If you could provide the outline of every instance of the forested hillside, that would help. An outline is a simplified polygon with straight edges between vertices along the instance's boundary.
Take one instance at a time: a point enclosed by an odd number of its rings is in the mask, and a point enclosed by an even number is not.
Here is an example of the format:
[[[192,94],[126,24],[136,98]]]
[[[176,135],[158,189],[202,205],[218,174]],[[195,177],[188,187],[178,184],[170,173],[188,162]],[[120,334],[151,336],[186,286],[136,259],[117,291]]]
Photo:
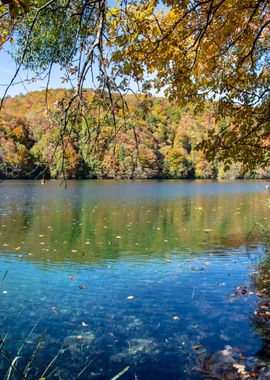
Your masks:
[[[222,164],[215,162],[208,162],[202,152],[196,148],[209,131],[222,129],[224,122],[215,123],[211,106],[206,104],[203,111],[194,110],[192,106],[182,108],[164,98],[155,97],[147,99],[134,95],[129,95],[124,99],[127,103],[127,115],[120,115],[123,111],[121,107],[113,109],[115,119],[105,125],[99,126],[99,107],[95,102],[95,93],[91,90],[85,90],[85,97],[91,106],[96,108],[96,116],[89,120],[85,120],[84,128],[70,132],[62,130],[61,124],[57,119],[57,109],[60,102],[64,99],[66,90],[50,90],[47,101],[50,111],[46,111],[45,96],[45,91],[36,92],[7,98],[1,114],[0,125],[0,174],[2,178],[34,178],[38,176],[76,178],[239,178],[249,175],[239,163],[232,164],[230,169],[225,171]],[[267,177],[270,171],[260,170],[252,176]]]

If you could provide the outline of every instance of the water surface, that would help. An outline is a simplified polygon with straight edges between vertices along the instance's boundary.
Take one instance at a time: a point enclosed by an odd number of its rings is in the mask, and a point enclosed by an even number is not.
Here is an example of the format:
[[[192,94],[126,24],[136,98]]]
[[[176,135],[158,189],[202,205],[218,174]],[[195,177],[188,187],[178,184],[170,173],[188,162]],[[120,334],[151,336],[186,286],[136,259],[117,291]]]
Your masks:
[[[8,181],[0,184],[0,274],[4,280],[1,285],[0,334],[7,337],[3,347],[11,358],[25,341],[17,365],[22,369],[39,344],[39,351],[29,374],[29,378],[39,378],[58,352],[60,354],[44,375],[50,378],[74,379],[79,373],[82,379],[110,379],[126,367],[130,367],[121,379],[194,379],[205,378],[200,370],[203,359],[230,344],[247,357],[255,355],[262,345],[262,339],[254,328],[253,313],[257,300],[257,296],[235,296],[236,286],[251,286],[252,263],[257,253],[263,250],[262,236],[256,224],[267,224],[268,214],[264,181],[213,182],[209,181],[69,181],[66,189],[56,181],[49,181],[42,187],[38,181]],[[1,379],[7,369],[4,363],[0,369]],[[32,333],[27,335],[37,323]]]

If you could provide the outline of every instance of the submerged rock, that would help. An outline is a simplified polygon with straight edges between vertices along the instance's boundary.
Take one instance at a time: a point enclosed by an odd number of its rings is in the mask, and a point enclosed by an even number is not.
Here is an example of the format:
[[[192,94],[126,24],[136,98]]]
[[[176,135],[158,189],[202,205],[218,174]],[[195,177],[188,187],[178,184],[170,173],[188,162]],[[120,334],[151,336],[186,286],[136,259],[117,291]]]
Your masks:
[[[128,355],[135,355],[141,352],[148,354],[149,354],[155,349],[157,345],[154,340],[150,339],[133,339],[129,341],[129,348],[127,351]]]
[[[63,344],[63,348],[70,350],[72,352],[76,352],[81,350],[85,347],[90,346],[94,339],[94,335],[92,332],[88,332],[82,335],[73,335],[66,337]]]
[[[241,361],[239,353],[233,351],[233,348],[230,346],[225,346],[225,349],[217,352],[206,359],[204,363],[204,371],[208,374],[212,376],[216,379],[237,380],[243,380],[250,379],[249,373],[245,365]]]
[[[270,365],[267,366],[261,369],[260,373],[258,377],[258,380],[269,380],[270,378]]]
[[[155,340],[153,339],[132,339],[127,343],[129,344],[129,348],[128,349],[121,352],[112,356],[111,355],[111,360],[114,361],[120,361],[127,357],[131,357],[135,358],[140,356],[143,355],[154,355],[158,353],[159,351],[157,347],[158,346]]]

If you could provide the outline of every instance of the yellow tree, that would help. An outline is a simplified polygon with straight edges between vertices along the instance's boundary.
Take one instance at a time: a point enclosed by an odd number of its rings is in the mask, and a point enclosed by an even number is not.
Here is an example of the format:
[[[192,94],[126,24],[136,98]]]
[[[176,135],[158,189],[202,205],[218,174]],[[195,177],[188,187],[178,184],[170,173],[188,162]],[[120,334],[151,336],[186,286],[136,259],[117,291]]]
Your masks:
[[[138,80],[143,81],[147,73],[151,75],[150,84],[158,90],[164,89],[167,96],[183,104],[191,102],[200,107],[204,106],[206,100],[212,101],[216,112],[216,120],[221,126],[218,131],[210,130],[208,139],[200,145],[206,150],[208,158],[221,158],[229,166],[232,160],[243,162],[248,170],[258,165],[263,166],[269,165],[270,134],[270,74],[270,5],[268,0],[186,0],[180,1],[168,0],[161,2],[157,1],[145,2],[140,1],[129,3],[124,12],[116,8],[113,21],[115,28],[111,35],[111,45],[114,49],[113,58],[118,64],[119,70],[125,74],[131,73]],[[223,118],[226,122],[220,123]]]
[[[206,152],[208,158],[217,157],[226,162],[225,168],[234,160],[245,163],[246,169],[269,165],[269,149],[270,69],[269,65],[270,59],[270,5],[268,0],[153,0],[149,1],[129,0],[116,2],[116,6],[112,6],[105,0],[48,0],[37,0],[26,15],[22,13],[29,10],[21,6],[22,11],[10,15],[19,17],[14,28],[15,42],[18,46],[16,58],[18,65],[50,72],[52,64],[57,63],[67,71],[66,79],[74,83],[74,90],[69,99],[64,102],[62,120],[66,128],[71,124],[80,123],[82,112],[92,112],[83,102],[83,84],[93,68],[98,68],[99,73],[96,78],[100,96],[99,104],[103,103],[103,115],[110,113],[115,125],[117,121],[114,113],[116,98],[119,109],[119,98],[124,118],[128,114],[122,94],[129,88],[129,77],[141,85],[142,91],[163,90],[168,97],[176,100],[181,104],[192,103],[200,108],[204,106],[206,100],[212,102],[215,109],[216,119],[219,129],[210,131],[208,140],[202,142],[201,146]]]

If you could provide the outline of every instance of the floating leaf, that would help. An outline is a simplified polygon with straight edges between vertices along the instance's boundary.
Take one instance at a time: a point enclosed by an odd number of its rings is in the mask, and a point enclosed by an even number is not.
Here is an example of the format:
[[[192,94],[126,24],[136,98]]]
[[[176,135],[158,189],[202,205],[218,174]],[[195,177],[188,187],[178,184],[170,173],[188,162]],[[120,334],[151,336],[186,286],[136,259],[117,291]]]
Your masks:
[[[203,346],[199,344],[195,345],[192,345],[192,348],[196,350],[203,348]]]

